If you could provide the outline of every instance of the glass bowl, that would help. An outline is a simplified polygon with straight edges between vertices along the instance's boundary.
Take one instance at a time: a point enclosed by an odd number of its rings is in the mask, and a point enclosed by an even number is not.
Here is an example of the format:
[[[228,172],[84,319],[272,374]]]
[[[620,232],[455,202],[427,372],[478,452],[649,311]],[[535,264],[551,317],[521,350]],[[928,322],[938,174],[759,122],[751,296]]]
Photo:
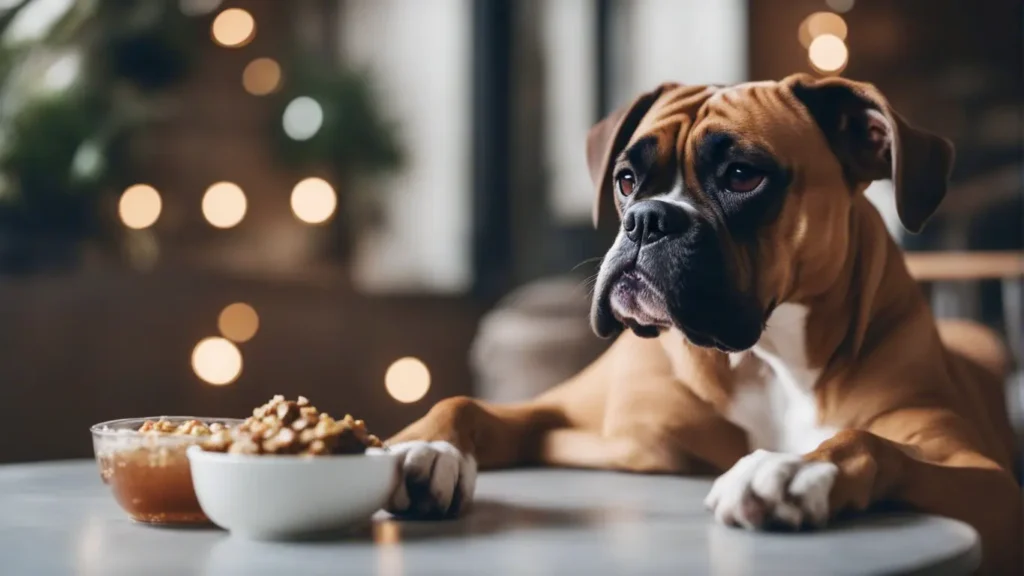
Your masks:
[[[91,427],[95,455],[103,482],[109,485],[118,504],[135,521],[153,524],[202,524],[209,523],[196,498],[186,451],[188,447],[202,442],[210,436],[203,434],[179,434],[138,431],[147,422],[167,422],[176,427],[193,420],[208,426],[215,424],[232,427],[242,423],[241,419],[211,418],[180,416],[157,417],[114,420],[97,424]]]

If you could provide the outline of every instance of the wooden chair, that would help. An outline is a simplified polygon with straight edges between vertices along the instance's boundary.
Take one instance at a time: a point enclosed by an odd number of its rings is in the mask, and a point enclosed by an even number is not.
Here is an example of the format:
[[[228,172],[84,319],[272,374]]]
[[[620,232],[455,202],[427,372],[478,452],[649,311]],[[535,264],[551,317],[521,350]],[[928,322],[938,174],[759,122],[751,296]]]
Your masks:
[[[956,283],[975,282],[993,280],[1001,281],[1002,289],[1004,334],[1010,357],[1011,364],[1006,384],[1007,406],[1012,423],[1017,432],[1020,445],[1024,446],[1024,251],[988,252],[912,252],[906,253],[906,261],[911,273],[922,285],[929,295],[933,309],[940,308],[941,300],[954,301],[962,300],[962,294],[955,294]],[[988,335],[979,330],[977,334],[968,337],[983,341]],[[943,291],[949,291],[944,298]],[[978,345],[986,346],[979,340]]]
[[[1022,306],[1022,285],[1024,281],[1024,251],[981,252],[967,251],[963,252],[906,252],[906,261],[911,273],[924,287],[933,303],[941,297],[943,289],[955,282],[976,282],[984,280],[1000,280],[1002,285],[1003,315],[1007,343],[1018,365],[1024,365],[1024,310]]]

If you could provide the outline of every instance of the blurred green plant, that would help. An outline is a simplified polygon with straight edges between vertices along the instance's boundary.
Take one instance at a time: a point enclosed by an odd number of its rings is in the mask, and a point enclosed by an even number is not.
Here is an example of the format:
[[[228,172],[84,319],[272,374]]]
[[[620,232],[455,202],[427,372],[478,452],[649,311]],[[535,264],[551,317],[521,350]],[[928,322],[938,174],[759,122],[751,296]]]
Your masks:
[[[397,126],[382,115],[369,72],[364,70],[337,70],[312,64],[313,59],[297,57],[285,68],[290,71],[286,88],[276,95],[275,102],[278,109],[275,119],[276,146],[280,158],[291,166],[305,168],[327,165],[343,173],[369,175],[391,171],[401,165],[403,158],[396,136]],[[278,119],[282,117],[288,104],[301,97],[313,98],[323,110],[323,124],[310,139],[296,140],[288,136]]]
[[[78,243],[91,238],[107,245],[121,241],[123,235],[113,219],[104,213],[105,197],[118,191],[130,180],[131,168],[127,143],[133,131],[142,128],[154,114],[153,94],[183,78],[193,57],[187,20],[171,1],[157,0],[22,0],[0,16],[0,267],[9,271],[23,271],[52,264],[43,249],[60,252],[56,257],[71,262]],[[33,9],[45,11],[20,19]]]
[[[126,232],[111,212],[112,199],[135,180],[129,146],[132,136],[162,115],[160,94],[187,76],[207,31],[208,22],[181,14],[177,0],[21,0],[0,11],[0,271],[22,271],[46,264],[47,254],[38,254],[39,247],[72,253],[87,239],[115,249],[125,240]],[[395,127],[382,116],[368,75],[300,55],[289,69],[287,88],[275,100],[280,112],[298,95],[315,98],[323,108],[324,124],[310,140],[296,141],[285,136],[279,120],[271,129],[268,143],[277,153],[279,160],[291,166],[327,169],[340,178],[349,179],[396,169],[402,162]],[[21,25],[29,11],[34,10],[32,27]],[[64,254],[57,259],[75,259]]]

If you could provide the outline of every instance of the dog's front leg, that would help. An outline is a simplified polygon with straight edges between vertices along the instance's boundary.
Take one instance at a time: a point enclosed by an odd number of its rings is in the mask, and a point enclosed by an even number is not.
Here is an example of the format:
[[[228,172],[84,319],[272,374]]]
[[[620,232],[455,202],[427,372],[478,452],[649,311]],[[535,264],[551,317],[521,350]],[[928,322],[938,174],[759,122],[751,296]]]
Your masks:
[[[434,517],[454,516],[463,511],[472,499],[477,469],[501,468],[529,464],[552,463],[548,456],[552,433],[576,430],[600,430],[603,423],[609,383],[615,368],[636,355],[633,337],[624,336],[579,374],[530,401],[513,405],[496,405],[465,397],[450,398],[439,402],[423,417],[387,441],[388,449],[403,454],[403,480],[393,496],[388,510],[407,515]]]
[[[540,437],[545,431],[565,425],[565,419],[560,410],[548,404],[537,402],[505,406],[492,405],[466,397],[456,397],[439,402],[423,417],[387,441],[388,450],[402,454],[403,480],[394,493],[388,507],[394,513],[424,517],[452,517],[465,510],[472,499],[478,469],[501,468],[534,461],[539,450]]]
[[[877,419],[868,430],[843,430],[804,456],[758,451],[746,456],[716,481],[706,501],[718,521],[753,529],[781,525],[792,527],[823,525],[840,513],[864,511],[882,502],[963,521],[975,528],[981,537],[984,557],[982,573],[1021,573],[1024,516],[1020,488],[1012,474],[977,449],[973,436],[956,416],[944,411],[901,410]],[[919,423],[911,430],[907,422]]]

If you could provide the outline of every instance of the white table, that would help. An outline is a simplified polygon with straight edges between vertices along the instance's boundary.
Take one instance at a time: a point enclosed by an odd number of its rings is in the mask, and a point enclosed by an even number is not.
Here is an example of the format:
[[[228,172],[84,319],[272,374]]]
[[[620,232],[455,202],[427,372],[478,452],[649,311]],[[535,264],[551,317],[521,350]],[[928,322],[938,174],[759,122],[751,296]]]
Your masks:
[[[464,519],[445,522],[395,522],[381,513],[372,524],[351,536],[304,543],[251,543],[212,528],[196,529],[155,528],[132,523],[118,508],[91,461],[0,466],[0,574],[101,576],[134,575],[216,575],[365,574],[383,576],[432,574],[537,575],[588,574],[870,574],[875,573],[966,574],[979,564],[980,549],[976,533],[966,525],[948,519],[913,515],[879,516],[808,534],[756,534],[714,525],[701,503],[710,484],[709,480],[561,470],[526,470],[483,474],[479,480],[476,508]]]

